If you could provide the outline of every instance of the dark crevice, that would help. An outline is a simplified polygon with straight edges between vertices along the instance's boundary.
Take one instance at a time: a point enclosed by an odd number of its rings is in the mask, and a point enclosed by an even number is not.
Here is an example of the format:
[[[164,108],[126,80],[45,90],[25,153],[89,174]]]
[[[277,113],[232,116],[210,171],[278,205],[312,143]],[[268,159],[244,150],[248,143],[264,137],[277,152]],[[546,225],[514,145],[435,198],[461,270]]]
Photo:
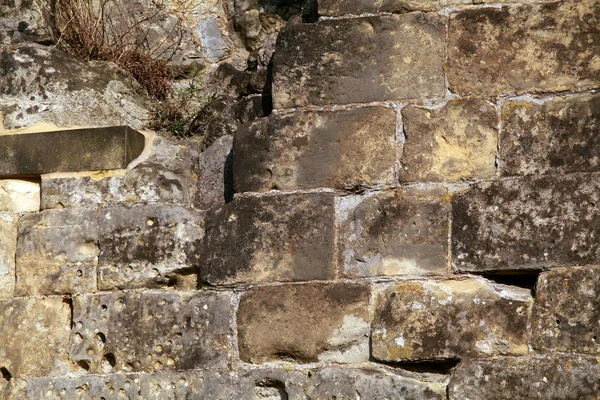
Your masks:
[[[3,379],[8,382],[12,379],[12,375],[8,370],[8,369],[4,367],[0,367],[0,374],[1,374]]]
[[[396,369],[401,369],[407,371],[418,373],[425,373],[445,375],[449,375],[452,371],[459,363],[461,359],[455,358],[450,359],[434,360],[426,360],[407,362],[387,362],[374,359],[371,359],[372,362],[384,365]]]
[[[65,303],[69,308],[69,315],[70,325],[72,328],[75,327],[75,323],[73,319],[74,312],[73,301],[71,297],[69,296],[65,296],[62,301],[64,305]]]
[[[285,384],[281,381],[270,379],[266,379],[255,383],[256,389],[265,388],[271,388],[277,391],[280,400],[288,400],[289,397],[285,389]]]
[[[224,167],[224,199],[225,203],[229,203],[233,200],[235,191],[234,190],[234,178],[232,166],[233,160],[233,149],[228,155],[225,162]]]
[[[541,271],[517,271],[516,273],[513,271],[509,273],[492,273],[482,274],[481,276],[496,283],[510,286],[514,286],[527,289],[531,292],[532,297],[535,297],[537,280]]]

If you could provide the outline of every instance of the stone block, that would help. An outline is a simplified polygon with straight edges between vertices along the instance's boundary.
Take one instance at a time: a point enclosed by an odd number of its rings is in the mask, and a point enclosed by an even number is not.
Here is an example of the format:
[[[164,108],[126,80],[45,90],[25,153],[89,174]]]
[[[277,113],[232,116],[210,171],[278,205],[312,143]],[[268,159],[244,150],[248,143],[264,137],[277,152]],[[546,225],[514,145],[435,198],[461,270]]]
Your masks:
[[[532,299],[528,289],[499,285],[494,286],[482,279],[465,279],[467,280],[423,281],[399,282],[385,287],[376,294],[374,319],[372,325],[372,355],[378,360],[390,362],[404,362],[428,360],[461,359],[465,357],[479,356],[518,355],[527,354],[529,334],[527,328]]]
[[[280,360],[304,363],[322,361],[326,362],[357,363],[366,362],[369,358],[369,303],[370,289],[367,285],[344,283],[327,284],[314,283],[294,285],[254,287],[242,294],[237,315],[238,337],[240,357],[243,362],[259,363]]]
[[[339,264],[343,270],[343,275],[348,278],[388,275],[415,275],[446,274],[448,270],[448,242],[450,207],[448,198],[433,192],[416,195],[400,190],[384,192],[371,195],[340,198],[338,202],[339,227],[338,240]]]
[[[100,234],[99,245],[100,246],[98,284],[100,290],[126,289],[148,287],[173,286],[192,289],[196,288],[198,262],[204,233],[204,214],[180,206],[141,205],[132,207],[116,207],[106,208],[101,211],[99,217]]]
[[[453,197],[452,248],[454,269],[462,271],[489,271],[538,270],[550,267],[589,264],[600,261],[600,244],[597,239],[600,235],[600,177],[591,175],[580,175],[532,177],[477,184],[468,190]]]
[[[464,95],[473,94],[496,96],[506,93],[518,93],[542,91],[546,92],[581,88],[596,87],[600,84],[600,3],[587,0],[576,2],[571,1],[470,9],[452,14],[449,26],[447,76],[451,91]]]
[[[272,195],[256,197],[240,197],[220,209],[208,214],[206,225],[206,238],[200,266],[200,276],[203,281],[213,285],[231,285],[239,283],[258,282],[324,280],[333,279],[335,274],[334,235],[334,193],[301,194]]]
[[[468,360],[462,361],[454,371],[450,380],[448,392],[450,400],[507,400],[518,399],[539,400],[554,399],[595,400],[600,392],[600,382],[598,378],[600,371],[599,360],[595,357],[589,357],[574,355],[558,355],[547,357],[503,357],[491,359]]]
[[[65,209],[61,210],[47,210],[39,213],[26,215],[19,220],[17,253],[16,260],[16,295],[21,296],[79,293],[95,291],[98,259],[98,233],[97,216],[95,211],[84,209]]]
[[[5,298],[10,298],[14,295],[15,281],[15,262],[17,243],[17,226],[18,216],[11,213],[0,212],[0,294],[0,299]]]
[[[443,66],[445,55],[446,17],[431,14],[414,13],[410,14],[335,20],[322,20],[314,24],[290,23],[279,33],[276,52],[273,57],[273,100],[275,109],[312,105],[363,103],[377,101],[443,97],[445,93]]]
[[[218,139],[207,149],[199,155],[198,180],[198,188],[194,198],[194,207],[200,209],[208,209],[223,206],[227,200],[233,199],[233,179],[231,154],[233,143],[233,137],[229,135]]]
[[[535,303],[532,314],[532,346],[539,351],[556,351],[565,353],[569,352],[598,355],[600,351],[600,293],[600,283],[597,279],[600,275],[600,267],[576,268],[571,267],[557,269],[540,274],[536,288],[536,294]]]
[[[136,372],[150,372],[166,370],[184,370],[198,368],[226,368],[230,358],[231,337],[230,322],[233,316],[231,295],[227,293],[199,292],[118,292],[105,294],[77,296],[73,298],[73,319],[74,325],[69,342],[69,356],[82,370],[95,373]]]
[[[18,298],[10,300],[0,300],[0,356],[0,368],[3,368],[2,377],[6,374],[15,378],[27,376],[61,376],[69,372],[70,364],[67,355],[67,349],[71,324],[71,311],[68,301],[63,301],[63,297],[48,297],[46,298]]]
[[[16,397],[19,399],[124,399],[137,399],[139,391],[139,377],[134,375],[113,374],[109,375],[91,375],[79,377],[41,378],[28,379],[23,390],[23,397]]]
[[[500,170],[502,175],[557,174],[577,172],[600,172],[600,138],[597,132],[600,125],[600,94],[585,94],[565,97],[557,97],[550,100],[516,100],[506,103],[502,110],[502,130],[500,134]]]
[[[234,184],[237,192],[320,188],[352,189],[358,187],[391,185],[394,181],[394,170],[396,154],[396,113],[392,108],[378,107],[369,107],[358,109],[331,111],[301,111],[283,114],[275,114],[240,127],[234,136],[233,155]]]
[[[405,138],[398,174],[399,182],[446,181],[464,179],[484,179],[494,177],[496,172],[497,136],[498,117],[495,109],[492,105],[481,99],[467,99],[465,100],[451,100],[440,108],[429,109],[417,106],[408,106],[402,110]]]
[[[40,210],[40,184],[32,181],[9,179],[5,180],[0,180],[0,212],[36,212]]]

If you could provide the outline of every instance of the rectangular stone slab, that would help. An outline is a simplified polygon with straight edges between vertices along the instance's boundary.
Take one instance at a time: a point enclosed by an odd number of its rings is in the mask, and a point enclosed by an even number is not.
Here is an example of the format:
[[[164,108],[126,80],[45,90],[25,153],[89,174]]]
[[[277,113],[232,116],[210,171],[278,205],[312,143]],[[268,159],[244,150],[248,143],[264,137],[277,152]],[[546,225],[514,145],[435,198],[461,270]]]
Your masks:
[[[125,168],[131,161],[139,156],[143,150],[145,141],[144,135],[126,126],[91,128],[26,134],[8,135],[0,135],[0,177],[7,176],[19,176],[38,175],[59,172],[72,172],[94,170],[105,170]]]

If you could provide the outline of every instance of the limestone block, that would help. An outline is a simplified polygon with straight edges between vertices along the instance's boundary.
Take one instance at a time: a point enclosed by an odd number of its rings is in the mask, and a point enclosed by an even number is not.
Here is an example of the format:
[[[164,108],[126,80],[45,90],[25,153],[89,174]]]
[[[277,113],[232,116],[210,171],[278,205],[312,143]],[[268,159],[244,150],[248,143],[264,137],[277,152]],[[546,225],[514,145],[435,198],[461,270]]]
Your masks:
[[[68,373],[70,366],[67,354],[67,348],[71,323],[71,312],[69,304],[60,297],[49,297],[45,298],[18,298],[10,300],[0,300],[0,364],[0,368],[4,368],[3,374],[7,373],[16,378],[26,376],[59,376]]]
[[[587,94],[564,97],[558,97],[545,101],[517,100],[506,103],[502,110],[502,130],[500,134],[500,170],[502,175],[550,174],[578,172],[596,172],[600,170],[600,138],[598,134],[600,123],[600,94]]]
[[[527,327],[532,299],[528,289],[499,285],[495,286],[481,279],[398,282],[382,289],[376,295],[374,320],[372,324],[372,353],[376,359],[390,362],[451,359],[475,356],[519,355],[528,354],[528,334]]]
[[[116,399],[123,398],[134,399],[138,398],[139,388],[139,377],[132,375],[112,374],[110,375],[93,375],[78,377],[42,378],[27,379],[24,390],[24,396],[16,398],[33,399],[99,399],[103,398],[108,399]]]
[[[233,182],[231,152],[233,144],[233,137],[229,135],[220,138],[207,149],[199,155],[198,180],[198,188],[194,198],[194,207],[200,209],[208,209],[223,206],[226,200],[230,200],[233,196]]]
[[[454,196],[452,204],[453,210],[452,238],[453,268],[464,271],[538,270],[549,267],[591,264],[600,260],[600,216],[598,212],[600,205],[600,177],[591,175],[530,177],[519,179],[508,179],[491,183],[476,184],[469,190]]]
[[[238,198],[220,209],[208,214],[206,225],[206,240],[200,264],[200,275],[202,280],[212,285],[229,285],[248,282],[299,281],[333,279],[335,270],[334,247],[334,193],[313,193],[311,194],[293,194]]]
[[[580,353],[596,355],[600,353],[600,326],[598,322],[600,318],[600,283],[597,278],[600,274],[600,267],[578,268],[561,268],[542,273],[538,278],[535,303],[532,314],[532,345],[536,350]]]
[[[40,210],[40,185],[34,182],[22,180],[7,179],[5,180],[0,180],[0,212],[6,211],[9,212],[36,212]]]
[[[540,400],[552,399],[595,400],[600,390],[600,382],[598,378],[600,371],[599,360],[595,357],[589,357],[574,355],[558,355],[546,357],[503,357],[491,359],[467,360],[460,363],[453,373],[449,385],[449,400],[456,400],[470,399],[475,400],[506,400],[517,399]]]
[[[451,91],[461,94],[480,94],[488,96],[495,96],[505,93],[521,93],[531,91],[553,91],[592,87],[600,85],[600,3],[593,0],[575,2],[571,1],[483,8],[465,10],[452,14],[449,26],[447,75]]]
[[[329,284],[314,283],[310,284],[254,287],[242,294],[237,315],[238,337],[240,357],[243,362],[260,363],[278,360],[293,361],[303,363],[321,361],[327,362],[360,363],[369,359],[369,314],[368,309],[370,290],[368,286],[358,284],[342,283]]]
[[[275,109],[311,105],[361,103],[376,101],[442,97],[445,92],[443,65],[445,58],[444,46],[446,18],[431,14],[413,13],[409,14],[336,20],[322,20],[314,24],[289,24],[279,33],[276,52],[273,57],[273,100]]]
[[[492,178],[496,172],[497,136],[498,117],[495,108],[490,104],[480,99],[467,99],[465,100],[452,100],[440,108],[429,109],[416,106],[408,106],[402,110],[405,138],[398,174],[399,182],[440,181],[467,179],[481,179]]]
[[[24,216],[19,220],[16,265],[16,294],[20,296],[79,293],[95,291],[98,259],[98,232],[97,217],[95,212],[87,209],[65,209],[61,210],[50,210]]]
[[[387,275],[412,275],[445,274],[448,270],[448,239],[450,208],[447,198],[435,193],[426,193],[417,195],[399,190],[389,192],[384,192],[372,195],[341,198],[338,203],[339,225],[338,242],[339,264],[343,269],[344,276],[348,278]]]
[[[84,370],[93,373],[104,373],[173,370],[184,370],[198,368],[225,368],[230,358],[230,322],[232,318],[231,295],[227,293],[197,292],[117,292],[106,294],[77,296],[73,298],[73,317],[74,325],[69,344],[69,356]]]
[[[139,205],[130,208],[122,206],[106,208],[101,211],[99,217],[100,235],[99,242],[100,249],[99,262],[98,287],[102,290],[127,289],[145,287],[175,286],[192,289],[196,288],[197,268],[204,231],[204,214],[181,206]]]
[[[233,170],[236,192],[317,188],[323,187],[342,189],[349,189],[365,186],[391,185],[394,181],[394,171],[396,152],[396,112],[390,108],[378,107],[369,107],[359,109],[332,111],[302,111],[284,114],[275,114],[240,127],[234,136],[233,155]]]
[[[15,281],[15,259],[17,243],[17,224],[18,218],[16,214],[0,212],[0,294],[0,298],[10,298],[14,295]]]

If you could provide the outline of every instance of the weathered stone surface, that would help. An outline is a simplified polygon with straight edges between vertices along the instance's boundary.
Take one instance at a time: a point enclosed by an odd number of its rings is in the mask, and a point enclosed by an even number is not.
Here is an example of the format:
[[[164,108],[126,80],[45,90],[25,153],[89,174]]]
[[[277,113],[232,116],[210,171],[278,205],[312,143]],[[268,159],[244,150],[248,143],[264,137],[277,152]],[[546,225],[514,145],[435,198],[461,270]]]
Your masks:
[[[273,100],[275,109],[308,105],[356,103],[389,100],[441,97],[446,93],[442,65],[445,59],[444,43],[446,18],[438,15],[415,13],[413,14],[334,20],[322,20],[314,24],[289,24],[280,32],[277,42],[277,50],[273,57]]]
[[[100,249],[98,269],[98,287],[102,290],[127,289],[145,287],[175,286],[191,289],[196,288],[197,271],[204,231],[204,214],[178,206],[142,205],[133,207],[114,207],[102,209],[99,216],[99,243]]]
[[[225,368],[230,358],[230,322],[233,317],[231,295],[227,293],[197,292],[117,292],[119,293],[77,296],[73,298],[73,317],[74,325],[69,344],[69,355],[80,367],[93,373],[106,373],[138,371],[182,370],[198,368]]]
[[[311,193],[238,198],[220,209],[207,214],[205,244],[200,265],[200,278],[211,285],[228,285],[246,282],[299,281],[333,279],[335,266],[334,253],[334,193]]]
[[[40,184],[35,182],[22,180],[7,179],[5,180],[0,180],[0,212],[6,211],[11,212],[36,212],[40,210]]]
[[[600,283],[597,279],[600,275],[600,267],[578,268],[571,267],[558,269],[548,272],[544,272],[539,276],[536,291],[535,305],[532,314],[532,344],[535,349],[541,351],[554,351],[593,354],[600,354],[599,338],[600,334]]]
[[[233,199],[233,175],[231,169],[231,152],[233,144],[233,136],[222,136],[205,151],[199,155],[198,179],[198,189],[195,195],[194,202],[194,207],[201,209],[207,209],[218,206],[223,206],[227,200]]]
[[[132,375],[113,374],[104,376],[94,375],[90,375],[82,377],[66,378],[41,378],[27,379],[24,386],[22,397],[16,397],[20,399],[119,399],[123,398],[130,399],[137,399],[139,391],[139,377]]]
[[[369,317],[368,308],[370,289],[366,285],[341,283],[329,284],[314,283],[310,284],[257,287],[250,289],[241,296],[237,317],[239,351],[241,359],[246,362],[261,363],[277,360],[295,361],[304,363],[320,361],[361,363],[369,359],[368,323]]]
[[[21,296],[81,293],[96,291],[96,281],[98,258],[98,224],[96,212],[84,209],[65,209],[63,210],[50,210],[24,216],[19,220],[17,254],[16,259],[16,295]]]
[[[600,177],[593,175],[532,177],[477,184],[469,190],[454,196],[453,201],[452,247],[454,268],[463,271],[537,270],[548,267],[590,264],[600,260],[600,216],[597,211],[600,204]]]
[[[43,16],[40,11],[47,8],[46,4],[38,2],[34,0],[3,0],[0,4],[0,43],[6,44],[19,42],[30,41],[47,44],[51,43],[51,38],[44,22]]]
[[[443,274],[448,273],[448,240],[450,207],[446,197],[429,193],[419,196],[399,190],[391,192],[385,192],[363,197],[358,196],[341,198],[338,204],[339,226],[338,241],[339,265],[343,268],[344,276],[349,278],[384,275]]]
[[[600,83],[600,2],[587,0],[578,2],[558,2],[496,8],[481,8],[461,11],[452,15],[449,27],[447,76],[451,90],[461,94],[479,94],[490,96],[516,92],[565,90],[576,88],[597,87]]]
[[[69,304],[60,297],[50,297],[46,298],[21,298],[9,300],[0,300],[0,338],[0,368],[3,368],[2,375],[9,374],[13,377],[32,376],[44,376],[65,375],[69,370],[69,361],[67,355],[67,348],[71,322],[70,318],[71,314]]]
[[[15,261],[17,242],[17,223],[18,219],[17,215],[10,213],[0,212],[0,295],[0,299],[5,298],[10,298],[14,295],[15,281]]]
[[[402,110],[405,138],[398,174],[399,182],[432,181],[443,181],[463,179],[492,178],[496,171],[497,135],[498,118],[495,107],[481,99],[467,99],[465,100],[451,100],[440,108],[429,109],[416,106],[408,106]]]
[[[564,97],[558,97],[547,101],[515,100],[504,105],[502,112],[502,130],[500,134],[500,170],[502,175],[519,175],[582,172],[595,172],[600,170],[600,139],[597,133],[600,126],[600,94],[587,94]]]
[[[504,357],[487,360],[472,360],[461,362],[455,370],[449,384],[449,399],[454,400],[464,399],[479,400],[500,400],[523,399],[539,400],[554,399],[577,400],[595,400],[600,392],[600,382],[598,378],[600,371],[598,358],[572,355],[563,355],[548,357]]]
[[[372,354],[376,359],[384,361],[406,361],[450,359],[474,356],[517,355],[528,353],[528,334],[527,327],[532,299],[529,290],[501,285],[494,286],[482,279],[468,279],[462,280],[398,282],[378,291],[375,302],[375,316],[372,325]]]
[[[390,108],[378,107],[369,107],[359,109],[332,111],[302,111],[286,114],[275,114],[240,127],[234,136],[233,153],[233,164],[234,184],[237,192],[260,191],[275,189],[318,188],[322,187],[348,189],[365,186],[391,185],[394,180],[394,171],[396,152],[396,112]]]

